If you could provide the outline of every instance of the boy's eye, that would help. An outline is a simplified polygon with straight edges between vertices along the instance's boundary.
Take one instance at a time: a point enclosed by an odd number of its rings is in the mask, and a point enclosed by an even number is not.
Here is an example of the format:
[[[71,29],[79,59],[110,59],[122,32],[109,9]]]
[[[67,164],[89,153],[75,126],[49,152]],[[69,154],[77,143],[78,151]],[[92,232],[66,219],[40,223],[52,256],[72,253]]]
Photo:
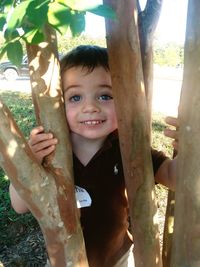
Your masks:
[[[102,95],[98,98],[101,100],[105,101],[106,100],[110,100],[114,98],[110,95],[105,94],[103,95]]]
[[[70,97],[69,101],[70,99],[70,102],[77,102],[81,100],[81,96],[79,95],[75,95],[71,97]]]

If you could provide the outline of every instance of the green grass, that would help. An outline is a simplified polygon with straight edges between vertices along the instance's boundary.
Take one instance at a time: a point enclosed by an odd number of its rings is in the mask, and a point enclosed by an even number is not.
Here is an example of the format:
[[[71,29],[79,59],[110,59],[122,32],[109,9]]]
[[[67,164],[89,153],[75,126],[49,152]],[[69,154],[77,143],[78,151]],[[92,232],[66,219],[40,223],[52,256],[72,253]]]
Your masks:
[[[21,131],[24,133],[25,137],[28,137],[31,129],[34,127],[35,123],[35,119],[32,101],[31,95],[26,93],[7,91],[1,92],[0,90],[0,97],[3,101],[9,108],[13,115]]]
[[[172,142],[172,140],[171,139],[164,136],[163,132],[167,125],[166,126],[165,120],[164,122],[165,117],[163,114],[159,113],[154,113],[152,117],[152,147],[156,149],[164,152],[167,156],[172,157],[173,152],[173,148],[171,144]]]
[[[16,242],[16,236],[19,235],[19,239],[22,233],[24,233],[24,229],[36,226],[36,222],[31,214],[19,215],[14,212],[10,205],[10,201],[8,192],[9,182],[8,178],[5,174],[1,168],[0,170],[0,231],[0,244],[7,244],[10,242]],[[30,131],[35,125],[35,118],[34,113],[33,106],[30,94],[22,93],[18,92],[4,91],[5,92],[0,91],[0,97],[4,102],[10,109],[14,116],[19,127],[26,137],[28,138]],[[163,134],[164,127],[166,127],[164,122],[164,118],[162,114],[153,114],[152,135],[152,146],[157,149],[164,151],[168,155],[172,154],[171,140],[167,139]],[[166,194],[163,188],[159,185],[159,193],[161,198],[165,198]],[[12,228],[16,230],[16,235],[13,239],[13,234],[14,230],[11,231]]]

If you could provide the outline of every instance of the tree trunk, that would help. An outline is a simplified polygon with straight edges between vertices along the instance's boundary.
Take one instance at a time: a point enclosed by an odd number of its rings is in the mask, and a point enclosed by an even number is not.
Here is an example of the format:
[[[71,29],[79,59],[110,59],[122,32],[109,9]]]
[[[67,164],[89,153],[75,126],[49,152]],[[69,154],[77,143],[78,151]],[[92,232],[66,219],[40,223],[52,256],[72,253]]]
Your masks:
[[[78,211],[76,206],[72,168],[72,155],[67,126],[61,87],[59,65],[57,55],[56,38],[54,33],[46,26],[47,42],[42,43],[38,46],[28,45],[27,49],[30,66],[30,75],[37,120],[39,124],[43,125],[46,131],[51,131],[59,141],[55,154],[49,157],[44,167],[38,164],[25,140],[13,120],[7,108],[2,104],[0,104],[0,149],[1,153],[0,162],[20,196],[27,202],[28,207],[40,224],[45,240],[50,261],[52,267],[63,267],[67,266],[88,267],[81,227],[78,216]]]
[[[157,224],[155,221],[156,210],[155,203],[154,182],[151,159],[150,148],[150,142],[146,102],[143,79],[142,67],[137,24],[137,13],[135,1],[105,0],[104,2],[111,5],[117,13],[117,21],[107,21],[106,25],[107,31],[107,40],[109,56],[109,62],[112,78],[112,84],[117,116],[120,139],[120,146],[122,154],[123,165],[128,196],[130,209],[132,232],[134,236],[134,251],[136,267],[152,267],[161,266],[159,243],[159,237]]]
[[[189,0],[188,5],[187,28],[186,32],[185,55],[184,74],[179,112],[180,121],[178,172],[175,202],[175,225],[172,252],[171,267],[179,267],[188,266],[195,267],[200,266],[200,196],[199,192],[200,178],[200,123],[200,92],[199,88],[200,80],[199,70],[200,62],[200,26],[200,0]]]
[[[169,189],[168,196],[167,207],[166,211],[165,220],[164,230],[163,241],[163,248],[162,253],[163,267],[169,267],[170,265],[171,256],[172,252],[172,241],[174,229],[174,215],[175,197],[175,193],[170,190]]]
[[[151,128],[152,103],[153,89],[153,39],[157,24],[160,16],[163,0],[158,1],[156,0],[147,0],[147,2],[144,10],[142,12],[140,8],[139,6],[138,18],[138,25],[140,40],[141,53],[143,70],[144,81],[146,97],[147,105],[148,116],[150,128]],[[137,1],[138,7],[139,5],[139,0],[137,0]]]

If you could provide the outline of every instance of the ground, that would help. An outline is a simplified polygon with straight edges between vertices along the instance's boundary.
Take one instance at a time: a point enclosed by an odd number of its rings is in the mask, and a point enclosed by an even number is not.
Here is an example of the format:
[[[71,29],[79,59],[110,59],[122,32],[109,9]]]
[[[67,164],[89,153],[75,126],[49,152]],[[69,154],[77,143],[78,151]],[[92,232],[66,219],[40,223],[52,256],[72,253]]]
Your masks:
[[[45,266],[47,255],[44,241],[43,236],[40,229],[38,225],[34,223],[29,228],[24,228],[16,223],[10,227],[10,232],[13,237],[11,245],[7,244],[3,246],[1,244],[0,251],[0,267],[41,267]]]

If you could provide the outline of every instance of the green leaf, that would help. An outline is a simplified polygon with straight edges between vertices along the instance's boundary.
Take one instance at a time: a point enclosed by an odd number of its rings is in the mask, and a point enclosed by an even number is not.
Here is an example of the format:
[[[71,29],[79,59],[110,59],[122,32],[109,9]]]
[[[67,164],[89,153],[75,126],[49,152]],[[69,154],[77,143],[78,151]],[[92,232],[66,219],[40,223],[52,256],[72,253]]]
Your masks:
[[[10,8],[12,6],[13,2],[13,0],[1,0],[0,7],[0,9],[4,11],[5,13],[5,9]]]
[[[87,9],[87,11],[93,13],[93,14],[101,16],[107,18],[112,19],[116,19],[116,14],[113,10],[113,9],[106,5],[98,5],[98,6],[91,8]]]
[[[73,14],[74,13],[71,17],[70,25],[70,29],[72,33],[73,37],[80,35],[85,29],[85,13],[83,12],[75,12],[74,10]]]
[[[20,3],[20,4],[15,7],[7,23],[7,28],[10,29],[15,30],[13,29],[20,28],[22,25],[22,23],[28,7],[31,2],[35,0],[27,0]]]
[[[56,0],[60,3],[69,7],[73,10],[80,11],[84,11],[88,8],[90,8],[94,6],[94,4],[91,4],[91,0]]]
[[[110,6],[106,5],[94,5],[91,0],[56,0],[59,2],[69,7],[73,10],[78,11],[82,11],[86,12],[87,11],[103,17],[112,19],[116,19],[116,15],[112,8]]]
[[[0,14],[0,31],[3,31],[4,26],[6,23],[6,19],[5,15]]]
[[[15,29],[9,29],[7,28],[4,33],[4,37],[6,40],[8,42],[15,39],[15,38],[19,37],[19,32]]]
[[[29,5],[27,9],[26,16],[27,21],[28,21],[32,24],[36,26],[37,28],[40,27],[40,28],[46,23],[47,19],[47,15],[49,7],[49,0],[44,1],[43,0],[41,4],[41,0],[33,0]]]
[[[23,49],[21,43],[19,41],[15,41],[15,42],[8,43],[6,47],[7,52],[7,56],[10,61],[14,64],[18,66],[21,65],[22,60],[23,56]]]
[[[5,45],[1,47],[0,50],[0,59],[3,57],[6,52],[6,45]]]
[[[71,13],[69,7],[67,7],[63,5],[56,2],[54,2],[49,4],[48,21],[52,26],[62,34],[64,34],[67,30],[69,26],[71,19]]]
[[[32,29],[34,30],[30,31],[23,36],[23,39],[27,40],[25,41],[31,44],[38,44],[42,42],[43,40],[44,42],[45,37],[43,33],[40,29]]]

